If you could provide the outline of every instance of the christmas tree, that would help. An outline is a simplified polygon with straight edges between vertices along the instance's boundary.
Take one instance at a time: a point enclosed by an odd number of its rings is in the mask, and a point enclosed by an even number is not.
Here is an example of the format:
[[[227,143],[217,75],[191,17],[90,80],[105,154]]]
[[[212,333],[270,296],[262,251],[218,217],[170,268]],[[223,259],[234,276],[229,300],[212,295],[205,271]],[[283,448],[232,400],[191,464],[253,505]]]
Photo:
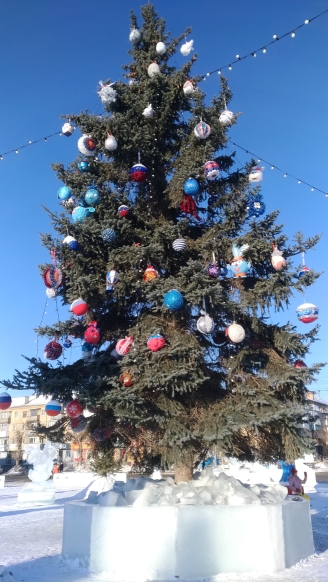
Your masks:
[[[317,328],[300,335],[293,324],[271,322],[270,310],[283,311],[295,291],[304,291],[319,275],[311,271],[299,278],[291,258],[315,246],[319,237],[305,238],[299,232],[291,245],[277,223],[278,211],[264,216],[257,178],[261,169],[252,170],[252,160],[243,172],[234,170],[234,154],[226,155],[227,131],[238,118],[226,109],[233,95],[222,77],[220,94],[207,106],[200,86],[202,77],[191,77],[195,55],[179,70],[169,63],[190,30],[173,40],[150,3],[141,8],[143,24],[139,29],[136,16],[131,14],[131,62],[123,67],[125,82],[102,82],[99,93],[107,114],[101,117],[86,112],[69,118],[84,136],[79,141],[80,156],[66,168],[58,163],[53,167],[64,187],[59,192],[63,207],[59,214],[49,212],[56,235],[44,234],[41,241],[52,254],[53,262],[40,267],[50,295],[59,297],[64,305],[72,305],[73,312],[66,321],[36,329],[48,342],[46,353],[51,360],[62,350],[51,342],[83,341],[81,358],[69,365],[32,358],[27,372],[16,372],[12,381],[2,381],[7,388],[29,389],[52,397],[67,406],[74,394],[81,405],[78,418],[60,420],[52,429],[56,432],[71,421],[73,429],[90,431],[97,470],[104,473],[113,466],[113,449],[118,446],[131,451],[138,469],[174,465],[176,481],[190,479],[193,468],[214,447],[223,454],[251,460],[295,459],[310,445],[301,428],[307,385],[321,366],[297,368],[294,363],[305,355],[316,338]],[[84,407],[93,412],[86,422],[81,413]],[[185,43],[182,50],[187,54],[191,44]],[[81,319],[73,314],[87,312]]]

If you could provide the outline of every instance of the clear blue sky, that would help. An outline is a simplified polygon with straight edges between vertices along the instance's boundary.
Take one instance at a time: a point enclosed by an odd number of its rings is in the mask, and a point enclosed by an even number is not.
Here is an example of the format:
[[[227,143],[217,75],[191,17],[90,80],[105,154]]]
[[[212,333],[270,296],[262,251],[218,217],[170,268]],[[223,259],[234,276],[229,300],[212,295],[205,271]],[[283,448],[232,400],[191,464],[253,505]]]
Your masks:
[[[135,0],[34,0],[1,2],[1,67],[0,153],[61,129],[60,114],[77,113],[98,103],[97,86],[100,79],[120,80],[121,65],[129,61],[129,9],[139,12],[140,2]],[[328,192],[327,159],[327,121],[328,85],[327,80],[328,14],[295,33],[297,37],[281,40],[267,52],[237,65],[227,74],[234,97],[230,108],[243,113],[230,135],[237,142],[266,159]],[[2,203],[1,254],[2,277],[1,294],[2,320],[0,378],[11,378],[15,368],[24,369],[27,365],[20,355],[34,356],[36,347],[34,329],[39,324],[45,304],[45,288],[36,267],[48,258],[39,241],[38,232],[50,232],[48,217],[40,205],[57,210],[56,192],[60,185],[50,167],[51,162],[68,162],[77,156],[77,137],[56,137],[6,157],[0,163],[0,183]],[[154,7],[166,19],[168,30],[175,36],[191,25],[198,59],[194,69],[195,73],[206,73],[270,41],[274,33],[279,36],[328,7],[328,0],[277,0],[271,2],[260,0],[235,0],[229,3],[217,0],[157,0]],[[323,272],[327,266],[327,230],[328,198],[274,171],[266,163],[262,194],[269,210],[281,209],[280,218],[289,237],[299,229],[307,235],[324,233],[316,251],[308,254],[306,261],[309,267]],[[327,272],[307,293],[306,300],[320,306],[321,341],[316,343],[306,363],[327,361]],[[312,327],[296,322],[295,308],[305,300],[299,294],[292,302],[289,310],[280,314],[281,323],[291,320],[303,332]],[[218,89],[218,75],[213,75],[202,85],[210,98]],[[328,370],[323,370],[318,385],[322,398],[328,398]],[[57,317],[53,303],[49,303],[44,321],[51,324]],[[178,67],[185,61],[180,52],[173,61]],[[244,163],[248,156],[238,151],[237,158]],[[40,340],[40,356],[46,341]],[[60,312],[65,317],[66,308]]]

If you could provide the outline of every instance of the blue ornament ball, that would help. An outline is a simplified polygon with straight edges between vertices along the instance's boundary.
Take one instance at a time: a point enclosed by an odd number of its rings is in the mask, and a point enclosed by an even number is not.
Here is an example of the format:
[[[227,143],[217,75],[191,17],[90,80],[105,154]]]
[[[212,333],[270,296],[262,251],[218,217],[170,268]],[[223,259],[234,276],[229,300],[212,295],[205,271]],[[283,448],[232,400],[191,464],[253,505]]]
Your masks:
[[[78,168],[79,172],[84,173],[89,172],[91,168],[91,165],[87,159],[83,159],[85,160],[81,160],[78,164]]]
[[[167,309],[174,311],[178,310],[183,306],[184,300],[183,296],[178,290],[174,289],[172,289],[164,295],[164,304]]]
[[[69,348],[73,345],[72,344],[71,340],[67,337],[66,337],[63,343],[63,347],[68,348]]]
[[[305,274],[309,272],[311,270],[305,265],[304,265],[298,274],[299,277],[301,277]]]
[[[106,228],[102,233],[102,236],[103,240],[109,244],[113,244],[115,242],[116,238],[116,234],[114,230],[110,228]]]
[[[190,195],[196,195],[199,191],[199,185],[197,181],[193,178],[188,178],[184,184],[184,190],[185,194]]]
[[[80,206],[78,206],[73,209],[72,215],[72,219],[74,223],[78,223],[81,222],[91,215],[91,213],[95,212],[95,209],[91,207],[91,208]]]
[[[99,204],[101,199],[101,197],[97,189],[93,188],[89,188],[85,194],[84,199],[87,204],[91,206],[95,206]]]
[[[60,190],[57,191],[57,195],[60,200],[65,201],[69,200],[73,195],[73,194],[70,188],[66,186],[64,186],[58,189]]]
[[[70,249],[74,251],[78,251],[80,248],[80,246],[77,240],[73,237],[69,235],[65,237],[63,241],[63,244],[67,244],[67,245]]]

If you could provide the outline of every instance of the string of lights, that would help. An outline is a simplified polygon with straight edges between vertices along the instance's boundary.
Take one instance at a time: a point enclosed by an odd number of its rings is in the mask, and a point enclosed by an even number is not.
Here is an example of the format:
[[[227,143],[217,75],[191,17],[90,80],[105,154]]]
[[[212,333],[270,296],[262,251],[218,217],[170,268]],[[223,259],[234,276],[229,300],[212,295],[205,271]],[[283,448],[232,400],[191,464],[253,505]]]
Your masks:
[[[296,31],[306,26],[324,15],[328,13],[328,9],[324,10],[324,11],[309,19],[307,19],[301,24],[295,27],[289,31],[279,36],[275,34],[273,36],[273,40],[258,48],[243,56],[237,54],[234,60],[214,70],[207,73],[203,76],[203,80],[215,73],[221,74],[224,69],[232,70],[232,66],[250,57],[256,58],[258,52],[266,53],[268,47],[275,44],[280,40],[287,37],[295,38],[296,34]]]
[[[242,150],[246,153],[256,158],[258,163],[263,162],[267,164],[271,167],[271,170],[276,170],[282,173],[286,179],[288,177],[295,180],[299,183],[310,187],[311,191],[316,191],[321,193],[328,197],[328,193],[317,187],[309,183],[282,169],[276,165],[255,154],[248,149],[247,149],[228,138],[228,140],[233,146],[238,148]]]

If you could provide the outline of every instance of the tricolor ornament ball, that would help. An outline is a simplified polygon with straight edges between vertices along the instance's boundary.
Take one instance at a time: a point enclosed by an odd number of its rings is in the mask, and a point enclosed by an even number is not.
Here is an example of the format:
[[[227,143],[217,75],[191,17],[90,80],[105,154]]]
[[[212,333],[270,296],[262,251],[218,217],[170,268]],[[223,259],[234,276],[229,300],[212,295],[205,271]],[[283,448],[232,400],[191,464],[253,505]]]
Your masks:
[[[213,331],[214,327],[214,322],[212,318],[208,315],[203,312],[200,312],[204,314],[197,320],[197,330],[203,334],[209,334]]]
[[[149,65],[147,70],[149,78],[153,78],[156,75],[161,73],[159,65],[155,62]]]
[[[78,242],[73,236],[69,235],[68,235],[63,239],[62,244],[66,244],[70,249],[74,251],[78,251],[80,248],[80,246]]]
[[[104,229],[102,233],[102,237],[105,242],[109,244],[113,244],[115,242],[116,238],[116,234],[114,230],[110,228],[106,228],[108,229]]]
[[[115,349],[118,355],[121,356],[127,355],[131,349],[131,348],[133,344],[133,337],[131,336],[127,336],[123,339],[119,340],[116,344]]]
[[[239,343],[243,341],[245,337],[245,331],[243,327],[235,322],[233,322],[230,326],[226,328],[226,334],[233,343]]]
[[[183,306],[184,302],[184,300],[183,296],[178,290],[174,289],[172,289],[165,294],[163,299],[165,307],[170,310],[173,311],[179,310]]]
[[[84,334],[84,339],[87,343],[95,345],[95,344],[99,343],[101,337],[100,332],[97,326],[97,322],[91,322]]]
[[[117,149],[117,145],[118,147],[117,141],[114,136],[109,134],[106,140],[105,141],[105,148],[109,151],[114,151]]]
[[[80,152],[84,155],[89,156],[93,156],[96,152],[96,140],[90,136],[86,135],[84,135],[78,139],[78,148]]]
[[[306,324],[311,323],[317,320],[319,316],[319,311],[318,307],[311,303],[305,303],[301,305],[296,309],[298,320]]]
[[[62,353],[62,347],[59,343],[54,340],[45,345],[44,354],[45,359],[54,360],[58,359]]]
[[[210,181],[214,180],[219,176],[220,172],[218,163],[214,161],[207,161],[205,164],[204,168],[205,178]]]
[[[153,334],[155,335],[150,336],[147,341],[147,346],[152,352],[156,352],[160,350],[165,347],[166,343],[165,339],[162,335],[158,334]]]
[[[52,417],[55,416],[56,416],[61,413],[61,405],[58,401],[54,400],[50,400],[46,405],[45,407],[45,411],[47,415]]]
[[[58,189],[57,194],[58,198],[63,201],[67,201],[68,199],[72,197],[73,194],[70,188],[66,186],[62,186],[62,187]]]
[[[89,308],[88,304],[81,298],[78,298],[72,302],[70,306],[70,310],[75,314],[73,315],[79,316],[79,317],[84,315],[88,312]]]
[[[90,171],[91,170],[91,166],[90,162],[86,159],[85,159],[78,162],[78,171],[81,173],[85,173]]]
[[[294,364],[294,368],[298,368],[296,369],[303,368],[307,368],[307,366],[303,360],[297,359],[299,360],[296,360]]]
[[[83,407],[80,402],[76,399],[74,399],[67,405],[66,410],[67,415],[71,418],[75,418],[79,417],[82,413],[83,411]]]
[[[93,188],[89,188],[85,194],[84,198],[86,203],[91,206],[95,206],[99,204],[101,199],[101,197],[97,189]]]
[[[45,284],[47,288],[55,289],[59,288],[62,284],[64,279],[62,271],[58,268],[56,266],[52,265],[51,267],[45,270],[42,276]]]
[[[166,50],[166,46],[165,46],[164,42],[158,42],[156,45],[156,50],[157,54],[161,55],[165,54]]]
[[[148,282],[158,278],[159,276],[158,272],[157,271],[152,265],[148,266],[144,272],[143,277],[143,281]]]
[[[120,205],[118,209],[118,213],[120,217],[127,217],[129,214],[129,207],[125,205]]]
[[[210,136],[211,130],[210,126],[204,122],[202,121],[195,126],[194,131],[195,136],[200,139],[206,139]]]
[[[132,386],[133,382],[133,377],[131,373],[126,371],[122,373],[120,377],[120,381],[125,387],[129,387]]]
[[[67,137],[71,136],[74,132],[75,128],[70,122],[66,122],[62,127],[62,131],[63,135],[67,136]]]
[[[112,270],[106,273],[106,293],[113,293],[114,291],[114,286],[117,282],[118,280],[118,273],[116,270]]]
[[[298,276],[301,277],[305,274],[310,272],[310,270],[305,264],[300,271],[299,270]]]
[[[92,214],[96,210],[92,207],[89,207],[77,206],[73,209],[72,214],[72,219],[74,223],[78,223],[82,222]]]
[[[258,183],[262,181],[263,177],[263,170],[264,168],[254,166],[253,168],[252,166],[249,176],[249,182],[252,183]]]
[[[177,238],[179,239],[175,239],[172,244],[173,249],[177,252],[182,252],[186,250],[187,245],[185,240],[181,238]]]
[[[12,400],[11,396],[6,392],[2,392],[1,394],[0,392],[0,410],[5,410],[9,408],[11,406]]]
[[[197,181],[193,178],[188,178],[185,182],[183,187],[185,194],[190,195],[196,195],[199,191],[199,185]]]
[[[50,299],[52,299],[56,297],[57,296],[57,292],[56,289],[48,288],[46,290],[46,296]]]
[[[184,83],[183,88],[184,95],[188,96],[192,94],[194,91],[195,90],[194,85],[190,80],[188,80]]]
[[[130,177],[132,181],[140,183],[144,182],[147,180],[148,172],[147,168],[142,164],[136,164],[131,168],[130,173]]]
[[[220,114],[219,118],[219,122],[223,125],[228,125],[232,123],[235,117],[234,113],[231,111],[227,109],[226,109]]]

